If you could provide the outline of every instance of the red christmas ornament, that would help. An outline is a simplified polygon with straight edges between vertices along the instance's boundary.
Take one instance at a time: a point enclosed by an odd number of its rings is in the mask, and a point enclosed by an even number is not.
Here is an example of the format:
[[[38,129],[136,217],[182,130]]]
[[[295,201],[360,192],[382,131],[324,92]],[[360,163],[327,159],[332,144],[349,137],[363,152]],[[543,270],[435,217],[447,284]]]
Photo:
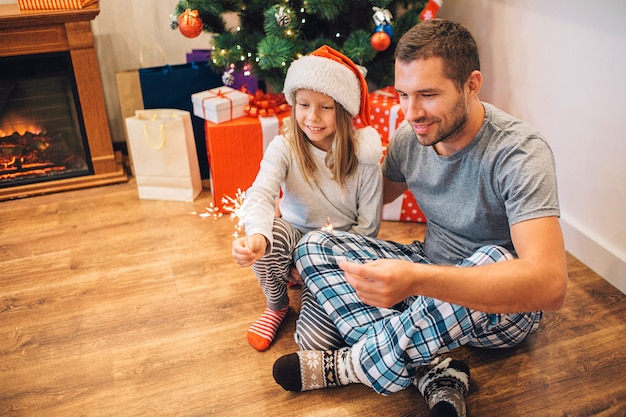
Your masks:
[[[179,15],[178,19],[179,29],[181,33],[185,36],[189,38],[194,38],[200,35],[202,31],[203,25],[202,20],[200,19],[198,11],[196,10],[187,9],[187,10]]]
[[[429,0],[428,2],[418,17],[423,21],[428,20],[435,18],[439,10],[443,3],[443,0]]]
[[[391,40],[389,36],[386,32],[382,31],[378,31],[373,34],[370,39],[371,46],[377,51],[381,52],[387,49],[391,45]]]

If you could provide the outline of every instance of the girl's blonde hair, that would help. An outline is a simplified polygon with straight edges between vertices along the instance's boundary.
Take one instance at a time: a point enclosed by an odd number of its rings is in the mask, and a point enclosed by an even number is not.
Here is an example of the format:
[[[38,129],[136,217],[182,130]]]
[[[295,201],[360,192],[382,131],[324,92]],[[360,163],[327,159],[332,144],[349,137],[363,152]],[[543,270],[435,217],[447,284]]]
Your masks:
[[[358,164],[357,150],[358,146],[355,135],[355,129],[352,122],[352,115],[340,104],[335,99],[336,129],[335,136],[330,149],[327,153],[325,163],[332,173],[332,179],[338,183],[341,188],[345,188],[347,179],[356,171]],[[309,184],[318,182],[316,175],[317,168],[309,146],[310,141],[298,125],[296,118],[296,106],[292,106],[290,119],[284,124],[281,132],[290,144],[296,160],[305,179]]]

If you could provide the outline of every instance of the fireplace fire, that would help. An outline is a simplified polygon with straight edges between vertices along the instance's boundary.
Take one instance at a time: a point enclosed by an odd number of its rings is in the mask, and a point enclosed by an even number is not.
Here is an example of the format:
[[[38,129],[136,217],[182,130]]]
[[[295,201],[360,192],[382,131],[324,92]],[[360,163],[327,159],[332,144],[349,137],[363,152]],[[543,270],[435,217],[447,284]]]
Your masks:
[[[36,128],[28,128],[28,130],[14,131],[10,135],[0,129],[0,184],[4,186],[9,183],[28,182],[32,179],[47,178],[56,174],[61,174],[76,169],[88,172],[88,168],[84,160],[70,153],[63,143],[62,139],[57,135],[56,137]]]
[[[62,178],[66,178],[91,174],[92,170],[86,161],[86,144],[80,109],[77,105],[77,94],[69,56],[62,54],[41,54],[16,58],[0,58],[0,187],[4,187]]]
[[[16,4],[0,4],[0,200],[59,191],[124,182],[128,180],[121,158],[113,149],[97,58],[90,23],[100,12],[97,3],[79,10],[21,11]]]

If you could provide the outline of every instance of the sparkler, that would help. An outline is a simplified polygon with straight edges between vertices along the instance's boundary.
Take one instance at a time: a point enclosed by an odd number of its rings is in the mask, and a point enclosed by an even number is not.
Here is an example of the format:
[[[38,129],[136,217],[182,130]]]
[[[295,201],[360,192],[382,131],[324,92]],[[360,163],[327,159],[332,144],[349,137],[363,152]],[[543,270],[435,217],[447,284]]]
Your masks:
[[[193,212],[191,214],[197,215],[201,217],[201,218],[205,218],[212,217],[214,221],[221,217],[222,217],[222,213],[219,210],[219,209],[214,206],[213,203],[210,203],[210,206],[205,208],[205,212],[201,213]]]
[[[245,199],[245,192],[238,188],[235,197],[225,196],[221,199],[222,205],[222,210],[227,213],[230,213],[231,220],[236,219],[235,231],[232,236],[236,239],[244,229],[244,223],[245,213],[243,210]],[[197,214],[203,218],[211,218],[215,221],[223,215],[219,208],[215,207],[212,202],[210,206],[205,208],[205,212],[201,213],[193,212],[190,214]],[[247,237],[244,232],[244,236],[246,240],[246,247],[249,247]]]
[[[245,191],[238,189],[236,193],[234,198],[229,196],[224,196],[222,199],[223,207],[224,211],[229,212],[232,219],[236,219],[237,221],[233,235],[234,238],[239,238],[239,232],[244,231],[244,226],[245,212],[244,213],[243,208],[245,201]],[[248,242],[247,237],[244,232],[244,237],[246,237],[246,247],[248,247]]]
[[[327,221],[325,226],[321,227],[321,230],[329,232],[331,236],[331,240],[336,244],[338,244],[338,243],[335,238],[333,226],[329,216],[327,216]]]
[[[327,221],[325,226],[321,227],[321,230],[324,231],[328,231],[332,234],[334,234],[333,231],[333,227],[329,216],[327,216]]]

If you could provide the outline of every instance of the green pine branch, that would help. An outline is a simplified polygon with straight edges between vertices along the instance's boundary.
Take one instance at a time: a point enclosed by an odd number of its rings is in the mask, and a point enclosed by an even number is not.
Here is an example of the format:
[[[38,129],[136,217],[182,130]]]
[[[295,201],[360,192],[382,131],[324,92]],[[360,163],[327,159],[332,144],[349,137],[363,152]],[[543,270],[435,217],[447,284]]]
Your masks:
[[[367,79],[373,89],[393,84],[393,52],[400,37],[419,20],[419,15],[428,0],[225,0],[180,0],[176,7],[176,16],[187,9],[198,10],[205,31],[214,33],[212,40],[213,48],[211,63],[217,71],[223,71],[233,65],[240,67],[245,63],[251,66],[252,72],[274,92],[281,91],[286,70],[293,60],[314,50],[323,45],[328,45],[342,52],[359,65],[366,67],[368,73]],[[393,17],[391,44],[387,50],[380,52],[371,47],[370,38],[377,28],[372,18],[374,6],[390,10]],[[227,11],[237,12],[240,19],[240,29],[236,32],[226,32],[223,15]]]

